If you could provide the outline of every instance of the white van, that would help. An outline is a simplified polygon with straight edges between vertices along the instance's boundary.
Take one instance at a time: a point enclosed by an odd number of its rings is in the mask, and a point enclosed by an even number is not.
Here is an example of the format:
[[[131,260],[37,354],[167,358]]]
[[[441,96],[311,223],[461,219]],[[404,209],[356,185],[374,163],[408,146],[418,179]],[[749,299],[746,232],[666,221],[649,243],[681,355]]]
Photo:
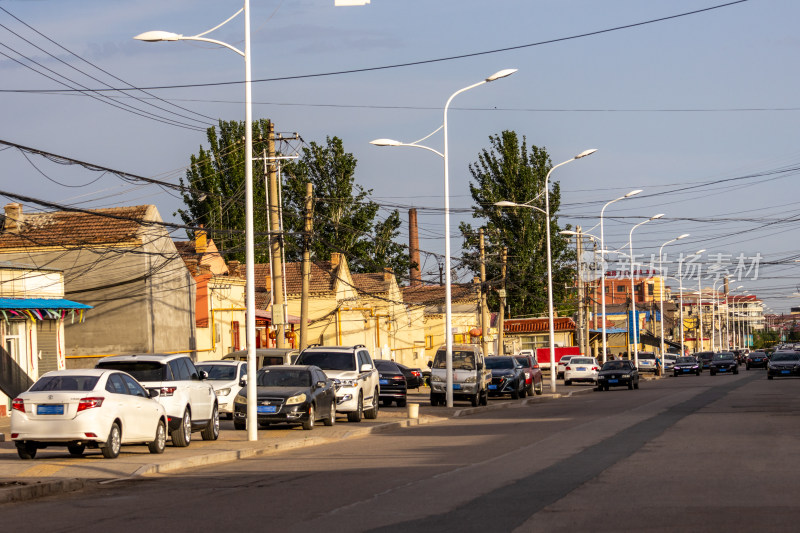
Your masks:
[[[477,345],[463,344],[454,344],[452,348],[453,394],[453,400],[469,400],[475,406],[488,404],[488,387],[492,379],[491,371],[486,368],[481,348]],[[442,346],[437,351],[433,361],[428,363],[431,368],[430,384],[431,388],[430,402],[432,406],[444,405],[446,400],[446,347]]]

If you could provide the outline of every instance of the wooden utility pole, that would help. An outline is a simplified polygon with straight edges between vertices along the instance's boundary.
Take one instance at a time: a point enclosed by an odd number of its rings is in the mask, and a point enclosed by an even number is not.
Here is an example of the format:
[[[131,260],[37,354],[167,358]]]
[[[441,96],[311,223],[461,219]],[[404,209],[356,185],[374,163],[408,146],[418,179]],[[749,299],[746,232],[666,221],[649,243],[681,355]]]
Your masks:
[[[306,186],[305,209],[305,219],[303,241],[303,253],[301,291],[301,312],[300,335],[299,349],[303,351],[308,345],[309,296],[310,288],[311,264],[310,257],[310,246],[313,227],[313,218],[312,214],[313,204],[313,186],[310,181]]]
[[[480,269],[481,297],[480,303],[481,307],[480,311],[481,315],[481,344],[484,357],[488,356],[488,334],[490,326],[487,303],[486,271],[485,264],[485,245],[483,228],[479,229]]]
[[[501,274],[501,284],[502,288],[498,291],[500,300],[500,307],[498,315],[498,351],[497,355],[504,355],[504,318],[506,299],[506,273],[507,251],[507,247],[504,247],[502,255]]]
[[[589,355],[588,350],[585,349],[584,335],[585,327],[585,312],[584,285],[582,275],[582,245],[581,226],[577,226],[576,236],[577,272],[578,306],[578,322],[576,330],[578,338],[577,344],[585,356]]]
[[[271,288],[273,298],[272,315],[272,324],[277,326],[276,337],[276,348],[286,348],[286,328],[284,312],[283,270],[281,249],[283,236],[280,229],[280,216],[278,192],[278,181],[275,142],[274,124],[270,121],[269,126],[268,149],[268,172],[270,228],[271,278],[272,283]]]

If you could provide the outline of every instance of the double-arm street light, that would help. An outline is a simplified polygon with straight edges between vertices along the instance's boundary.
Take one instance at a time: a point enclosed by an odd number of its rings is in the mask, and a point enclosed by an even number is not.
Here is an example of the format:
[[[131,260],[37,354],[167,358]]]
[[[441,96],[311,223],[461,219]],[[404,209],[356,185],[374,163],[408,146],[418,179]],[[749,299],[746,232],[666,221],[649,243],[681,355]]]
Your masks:
[[[601,296],[602,328],[602,350],[601,361],[605,363],[607,355],[607,342],[606,319],[606,306],[605,283],[605,273],[606,269],[605,262],[605,256],[601,256],[603,268],[602,271]],[[600,213],[600,243],[601,253],[605,254],[604,237],[604,232],[603,217],[605,209],[610,205],[621,200],[632,197],[642,192],[641,188],[630,192],[620,197],[610,201],[605,204]]]
[[[662,258],[663,248],[667,245],[690,236],[690,234],[686,233],[665,242],[661,246],[659,250],[659,273],[661,277],[660,288],[660,334],[661,340],[660,344],[661,354],[661,373],[664,374],[664,356],[665,352],[664,333],[664,311],[663,307],[664,295],[664,281],[665,277],[663,271]]]
[[[638,333],[639,327],[635,296],[634,274],[635,268],[635,258],[633,250],[632,235],[635,229],[651,221],[662,218],[665,214],[661,213],[653,216],[633,226],[630,231],[629,236],[629,250],[631,267],[630,272],[631,301],[632,307],[632,314],[629,323],[628,334],[633,343],[635,367],[638,368]],[[633,328],[629,327],[633,324]]]
[[[222,23],[202,33],[192,36],[186,36],[164,31],[149,31],[136,36],[135,39],[149,42],[186,40],[208,42],[230,49],[244,58],[245,64],[245,187],[246,209],[246,263],[245,267],[246,285],[246,341],[248,366],[247,377],[247,422],[248,440],[257,441],[256,384],[256,337],[254,271],[254,240],[252,162],[252,117],[250,33],[250,17],[249,0],[244,0],[244,7]],[[233,19],[241,13],[244,13],[244,51],[221,41],[204,37]]]
[[[461,89],[452,94],[447,101],[444,108],[443,124],[433,132],[424,138],[412,143],[405,143],[390,139],[377,139],[370,142],[377,146],[391,146],[395,147],[402,146],[420,148],[430,151],[442,157],[444,165],[444,192],[445,240],[445,333],[446,355],[446,406],[453,407],[453,379],[452,356],[453,339],[452,334],[451,276],[450,220],[449,197],[448,141],[448,129],[447,114],[451,102],[457,95],[486,83],[491,82],[509,76],[517,71],[517,69],[503,69],[481,81]],[[443,129],[443,153],[432,148],[418,144],[441,129]]]
[[[557,375],[555,359],[554,330],[554,319],[553,296],[552,273],[551,232],[551,222],[549,204],[549,180],[550,176],[555,169],[563,165],[590,155],[597,151],[597,149],[588,149],[570,159],[556,165],[549,170],[544,181],[545,205],[545,210],[543,211],[539,208],[526,203],[520,204],[508,201],[500,201],[493,204],[498,207],[521,207],[534,209],[544,213],[546,219],[545,224],[547,261],[548,287],[548,307],[549,329],[550,367],[550,389],[553,394],[556,389],[556,379]]]
[[[734,343],[731,345],[730,336],[730,314],[731,316],[730,307],[730,300],[729,296],[731,292],[735,291],[744,287],[743,285],[740,285],[735,288],[730,290],[726,294],[726,350],[732,348],[730,347],[735,346],[735,333],[734,334]]]

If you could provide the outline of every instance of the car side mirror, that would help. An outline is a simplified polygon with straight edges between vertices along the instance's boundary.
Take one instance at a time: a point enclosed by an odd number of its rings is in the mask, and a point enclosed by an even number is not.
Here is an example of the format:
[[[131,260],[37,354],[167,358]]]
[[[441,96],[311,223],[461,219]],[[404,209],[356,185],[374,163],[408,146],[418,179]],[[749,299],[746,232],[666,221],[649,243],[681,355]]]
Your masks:
[[[246,377],[245,379],[244,377],[240,379],[238,385],[241,387],[246,387],[247,383]]]
[[[161,390],[153,388],[155,389],[148,389],[148,393],[150,398],[156,398],[160,396],[160,391]]]
[[[371,364],[365,363],[366,364],[362,364],[360,370],[362,372],[368,372],[372,370],[373,368],[373,366]]]
[[[206,371],[202,370],[199,370],[197,374],[199,380],[204,380],[208,379],[208,374]]]
[[[432,361],[427,361],[427,366],[430,368],[432,368],[433,365]]]
[[[322,380],[318,380],[320,381],[317,381],[316,386],[318,388],[324,388],[326,385],[326,381]]]
[[[476,366],[478,370],[482,370],[484,367],[484,365],[482,361],[479,361]]]

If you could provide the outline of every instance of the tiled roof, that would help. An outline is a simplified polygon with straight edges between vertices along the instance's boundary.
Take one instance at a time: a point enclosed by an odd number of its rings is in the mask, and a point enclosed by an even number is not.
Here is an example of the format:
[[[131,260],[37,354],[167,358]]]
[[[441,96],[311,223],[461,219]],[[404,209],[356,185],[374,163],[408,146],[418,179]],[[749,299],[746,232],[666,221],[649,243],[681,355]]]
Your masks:
[[[324,293],[333,291],[336,278],[334,268],[330,262],[311,262],[310,293]],[[298,262],[285,263],[286,281],[286,291],[289,295],[302,293],[302,263]],[[271,283],[271,270],[269,264],[254,264],[256,291],[267,291]],[[239,266],[239,274],[244,274],[245,264]]]
[[[65,211],[41,213],[24,213],[23,227],[19,233],[4,231],[0,232],[0,249],[6,248],[52,246],[71,246],[132,243],[139,240],[137,235],[143,224],[147,222],[146,215],[149,209],[156,209],[152,206],[143,205],[141,206],[108,208],[77,212]]]
[[[444,302],[445,298],[445,291],[446,287],[443,285],[420,285],[416,286],[411,286],[401,287],[404,302],[408,304],[413,304],[426,305]],[[451,301],[472,300],[478,296],[477,290],[477,286],[473,284],[451,284]]]
[[[385,274],[381,272],[382,273],[352,273],[353,282],[357,291],[366,294],[364,295],[387,293],[390,289],[390,282],[385,278]]]
[[[510,319],[504,321],[504,331],[507,333],[525,333],[544,332],[549,331],[549,318],[535,318],[533,319]],[[575,322],[570,317],[558,317],[554,319],[554,331],[566,331],[575,330]]]

